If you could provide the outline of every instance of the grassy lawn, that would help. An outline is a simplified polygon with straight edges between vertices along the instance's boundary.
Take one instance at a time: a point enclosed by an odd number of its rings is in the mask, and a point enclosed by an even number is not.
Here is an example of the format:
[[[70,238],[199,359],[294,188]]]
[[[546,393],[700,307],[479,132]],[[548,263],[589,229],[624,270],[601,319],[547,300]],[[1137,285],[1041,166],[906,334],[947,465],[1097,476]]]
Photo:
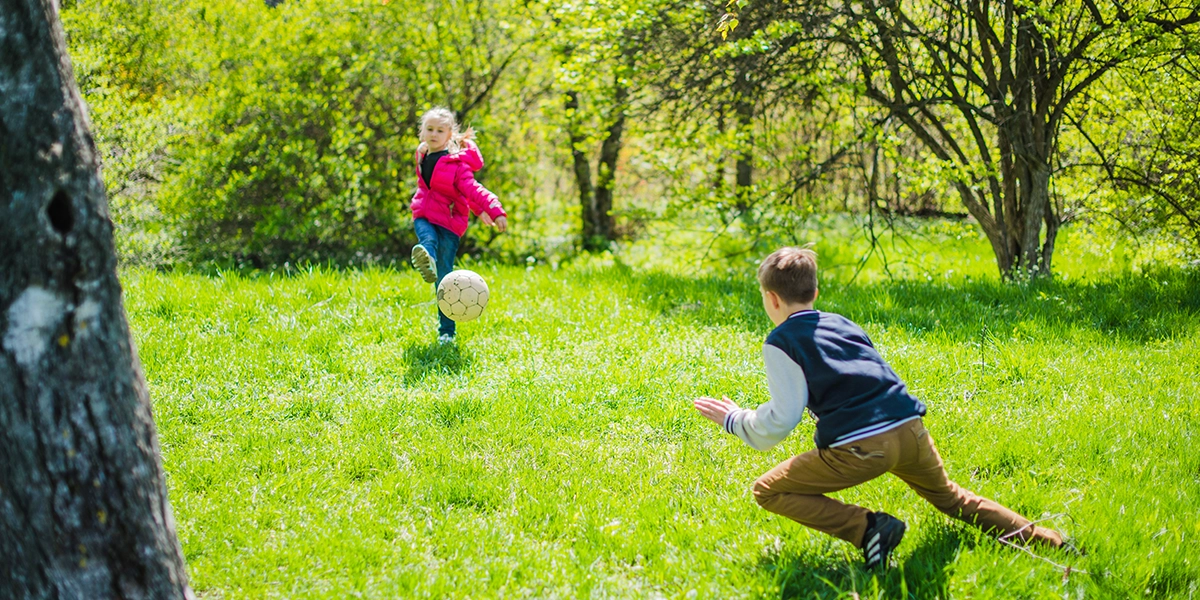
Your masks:
[[[857,550],[759,509],[748,491],[752,480],[786,457],[812,448],[810,420],[779,447],[764,455],[721,433],[690,408],[693,396],[726,394],[746,406],[767,400],[759,350],[771,324],[762,313],[751,264],[691,269],[656,266],[642,254],[524,267],[472,264],[492,286],[492,301],[482,319],[461,326],[458,347],[437,347],[431,289],[410,270],[312,271],[237,276],[124,271],[128,312],[152,395],[173,508],[194,587],[201,598],[765,597],[1059,598],[1200,597],[1200,271],[1116,274],[1064,256],[1065,279],[1015,286],[996,283],[987,249],[974,238],[954,244],[941,265],[917,264],[889,280],[875,266],[853,278],[852,249],[817,249],[831,259],[818,307],[858,320],[930,412],[926,419],[955,480],[1064,531],[1086,546],[1087,555],[1044,554],[1072,572],[1004,546],[942,516],[891,476],[839,494],[840,498],[900,516],[911,526],[890,572],[864,573]]]

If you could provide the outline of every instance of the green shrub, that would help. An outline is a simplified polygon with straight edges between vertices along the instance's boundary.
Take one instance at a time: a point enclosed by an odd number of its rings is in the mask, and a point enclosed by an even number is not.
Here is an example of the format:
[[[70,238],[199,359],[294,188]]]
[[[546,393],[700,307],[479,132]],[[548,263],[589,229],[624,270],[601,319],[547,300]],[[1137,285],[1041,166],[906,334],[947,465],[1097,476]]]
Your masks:
[[[95,114],[105,169],[125,263],[164,263],[181,256],[195,263],[267,266],[293,261],[376,262],[394,260],[414,241],[408,204],[416,184],[412,161],[418,115],[435,104],[466,111],[463,123],[478,126],[489,166],[478,175],[516,213],[529,206],[527,155],[537,154],[528,123],[493,116],[493,102],[519,102],[522,95],[502,93],[509,80],[479,81],[478,73],[499,68],[489,61],[521,49],[504,47],[510,40],[477,28],[513,8],[487,1],[469,23],[450,7],[434,1],[418,12],[408,5],[363,0],[286,2],[273,9],[257,2],[181,0],[156,6],[129,0],[110,0],[69,7],[65,19],[84,94]],[[474,227],[484,238],[467,240],[468,251],[515,254],[519,239],[495,244],[491,234]],[[513,115],[514,107],[505,104],[502,114]]]

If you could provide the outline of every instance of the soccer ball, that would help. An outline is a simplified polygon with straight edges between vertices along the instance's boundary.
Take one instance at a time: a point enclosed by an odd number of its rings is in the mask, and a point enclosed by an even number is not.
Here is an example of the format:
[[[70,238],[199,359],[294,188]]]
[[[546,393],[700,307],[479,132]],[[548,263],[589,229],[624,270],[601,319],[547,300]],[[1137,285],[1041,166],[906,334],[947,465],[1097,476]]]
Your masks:
[[[487,285],[481,276],[470,270],[461,269],[453,271],[445,276],[438,286],[437,291],[437,302],[441,312],[453,321],[462,322],[473,320],[481,315],[489,299],[489,291]]]

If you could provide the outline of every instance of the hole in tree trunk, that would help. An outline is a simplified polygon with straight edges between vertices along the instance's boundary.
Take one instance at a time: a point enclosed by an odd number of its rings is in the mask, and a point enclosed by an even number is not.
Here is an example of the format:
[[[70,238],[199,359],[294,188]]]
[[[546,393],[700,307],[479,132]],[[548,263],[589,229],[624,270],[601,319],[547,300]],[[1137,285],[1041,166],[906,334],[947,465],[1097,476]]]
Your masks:
[[[74,217],[72,208],[72,204],[66,193],[60,190],[58,190],[47,207],[47,214],[51,224],[55,230],[64,235],[68,233],[72,228],[74,223]]]

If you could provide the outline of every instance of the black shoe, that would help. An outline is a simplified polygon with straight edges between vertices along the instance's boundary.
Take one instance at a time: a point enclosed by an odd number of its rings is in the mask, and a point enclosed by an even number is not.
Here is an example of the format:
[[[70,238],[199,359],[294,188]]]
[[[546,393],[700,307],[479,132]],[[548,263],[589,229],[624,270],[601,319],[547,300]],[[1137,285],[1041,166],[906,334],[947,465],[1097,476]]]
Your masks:
[[[899,544],[906,530],[906,526],[904,522],[883,512],[876,512],[868,515],[868,527],[864,535],[862,546],[866,569],[872,569],[879,565],[887,565],[891,553]]]

